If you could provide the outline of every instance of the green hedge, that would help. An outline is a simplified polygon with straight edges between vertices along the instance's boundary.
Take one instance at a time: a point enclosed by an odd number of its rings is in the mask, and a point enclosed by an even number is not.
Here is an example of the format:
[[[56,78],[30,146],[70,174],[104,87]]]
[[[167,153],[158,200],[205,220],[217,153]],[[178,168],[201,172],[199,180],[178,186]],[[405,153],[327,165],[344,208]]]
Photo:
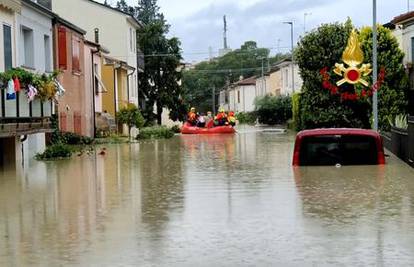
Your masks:
[[[239,112],[241,113],[237,113],[236,116],[237,119],[240,124],[255,124],[255,123],[257,119],[257,113],[255,112]]]
[[[147,127],[140,129],[137,139],[161,139],[166,138],[164,139],[172,138],[174,135],[174,131],[169,128],[162,126],[155,126],[151,127]]]
[[[45,151],[41,153],[36,154],[35,158],[39,160],[48,160],[64,158],[70,158],[72,155],[72,149],[67,145],[62,143],[58,143],[47,147]]]
[[[257,114],[258,119],[260,123],[271,125],[280,124],[285,124],[288,120],[292,118],[292,101],[291,97],[287,96],[273,96],[268,95],[256,98],[255,102],[255,106]]]

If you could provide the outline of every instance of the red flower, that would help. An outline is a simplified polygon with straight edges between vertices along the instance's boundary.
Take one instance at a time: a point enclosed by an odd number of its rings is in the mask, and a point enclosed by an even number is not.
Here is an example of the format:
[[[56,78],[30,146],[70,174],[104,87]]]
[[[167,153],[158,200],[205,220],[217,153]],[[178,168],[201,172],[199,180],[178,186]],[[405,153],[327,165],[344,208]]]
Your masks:
[[[322,86],[323,84],[323,88],[328,89],[329,89],[331,85],[329,81],[324,80]]]

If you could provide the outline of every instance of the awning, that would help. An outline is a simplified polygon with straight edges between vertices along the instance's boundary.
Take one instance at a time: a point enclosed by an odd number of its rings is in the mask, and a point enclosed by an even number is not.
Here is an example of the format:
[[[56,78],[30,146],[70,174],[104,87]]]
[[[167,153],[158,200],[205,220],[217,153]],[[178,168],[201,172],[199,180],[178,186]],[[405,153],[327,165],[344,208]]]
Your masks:
[[[96,91],[101,92],[108,92],[108,91],[106,87],[102,81],[101,77],[99,75],[96,71],[95,69],[94,74],[94,75],[96,79],[97,80],[99,85],[100,85],[101,89],[100,91],[98,90]]]
[[[0,6],[2,6],[15,12],[20,12],[21,8],[21,1],[19,0],[0,0]]]

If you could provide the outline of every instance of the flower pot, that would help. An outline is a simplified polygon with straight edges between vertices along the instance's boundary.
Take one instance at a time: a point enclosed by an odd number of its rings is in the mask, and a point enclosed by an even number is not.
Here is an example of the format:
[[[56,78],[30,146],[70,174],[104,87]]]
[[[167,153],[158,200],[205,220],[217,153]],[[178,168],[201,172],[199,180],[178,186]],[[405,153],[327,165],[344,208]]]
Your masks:
[[[391,151],[398,157],[406,162],[408,162],[408,156],[409,152],[408,145],[408,132],[407,130],[394,127],[391,127],[391,140],[392,144],[391,147]]]

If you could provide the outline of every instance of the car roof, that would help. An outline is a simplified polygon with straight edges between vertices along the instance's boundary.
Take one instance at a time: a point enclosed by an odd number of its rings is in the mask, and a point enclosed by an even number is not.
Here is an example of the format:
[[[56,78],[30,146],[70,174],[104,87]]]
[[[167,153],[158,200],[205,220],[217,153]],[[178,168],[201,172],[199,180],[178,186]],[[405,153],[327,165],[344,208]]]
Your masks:
[[[378,138],[380,135],[376,132],[372,130],[365,129],[351,128],[320,128],[322,129],[318,129],[306,130],[302,131],[297,134],[297,138],[299,138],[311,136],[332,135],[355,135],[370,136],[376,138]]]

